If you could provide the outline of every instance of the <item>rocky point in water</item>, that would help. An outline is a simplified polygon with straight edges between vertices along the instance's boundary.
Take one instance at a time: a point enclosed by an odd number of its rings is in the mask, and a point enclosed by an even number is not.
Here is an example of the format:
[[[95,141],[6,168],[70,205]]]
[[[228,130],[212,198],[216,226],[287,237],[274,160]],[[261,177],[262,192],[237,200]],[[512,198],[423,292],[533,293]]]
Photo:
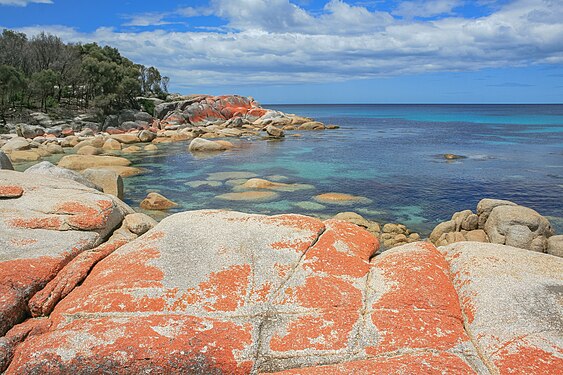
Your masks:
[[[45,176],[39,179],[28,173],[0,170],[0,317],[0,373],[17,374],[111,373],[116,374],[160,373],[173,374],[371,374],[375,373],[532,374],[560,373],[563,368],[562,314],[563,259],[546,254],[494,243],[460,242],[437,248],[429,242],[415,242],[378,254],[379,240],[366,229],[374,225],[351,213],[341,213],[339,219],[324,220],[293,214],[267,216],[217,210],[189,211],[170,216],[158,223],[133,211],[117,198],[63,177]],[[492,212],[498,207],[519,207],[505,203],[487,202],[477,211],[501,224],[510,212]],[[387,234],[401,228],[388,225]]]

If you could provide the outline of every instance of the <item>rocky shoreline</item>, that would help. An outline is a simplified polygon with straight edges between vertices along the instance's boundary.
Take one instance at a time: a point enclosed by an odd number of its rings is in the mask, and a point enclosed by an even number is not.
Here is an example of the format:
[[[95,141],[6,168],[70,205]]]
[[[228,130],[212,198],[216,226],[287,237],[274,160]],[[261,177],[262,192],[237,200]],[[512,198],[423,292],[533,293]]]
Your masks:
[[[116,197],[61,176],[1,170],[0,175],[0,289],[0,331],[0,371],[9,374],[56,373],[137,373],[256,374],[261,373],[300,374],[443,373],[551,373],[563,368],[562,314],[563,258],[500,244],[463,241],[436,248],[430,242],[414,242],[380,253],[375,224],[349,212],[325,221],[301,215],[263,216],[216,210],[192,211],[172,215],[158,223],[145,215],[136,213]],[[486,222],[501,220],[493,207]],[[402,228],[389,226],[381,232],[391,233]],[[462,223],[473,221],[464,213]]]

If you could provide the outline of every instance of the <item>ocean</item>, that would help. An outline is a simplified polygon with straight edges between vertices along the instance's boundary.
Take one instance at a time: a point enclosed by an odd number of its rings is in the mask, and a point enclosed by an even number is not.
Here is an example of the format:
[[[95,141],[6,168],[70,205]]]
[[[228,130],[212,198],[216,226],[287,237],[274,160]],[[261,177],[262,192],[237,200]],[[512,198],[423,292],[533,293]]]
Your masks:
[[[327,124],[340,125],[336,130],[289,132],[283,141],[265,140],[233,139],[238,148],[210,158],[198,158],[187,152],[187,142],[158,145],[162,150],[155,154],[141,153],[131,156],[134,164],[148,169],[149,173],[126,179],[125,201],[136,208],[149,191],[157,191],[180,205],[168,213],[188,210],[214,208],[266,214],[297,213],[326,218],[343,211],[355,211],[367,218],[383,223],[397,221],[426,236],[437,223],[449,219],[454,212],[467,209],[475,210],[477,202],[483,198],[507,199],[532,208],[549,218],[558,233],[563,233],[563,105],[265,105],[265,107],[314,118]],[[268,202],[230,202],[217,199],[218,195],[233,191],[232,185],[220,181],[210,186],[192,182],[207,180],[213,172],[246,171],[262,178],[313,185],[312,189],[290,192],[280,192],[277,198]],[[313,200],[313,196],[327,192],[347,193],[368,198],[355,204],[347,205],[321,204]],[[442,157],[446,152],[467,157],[449,162]]]

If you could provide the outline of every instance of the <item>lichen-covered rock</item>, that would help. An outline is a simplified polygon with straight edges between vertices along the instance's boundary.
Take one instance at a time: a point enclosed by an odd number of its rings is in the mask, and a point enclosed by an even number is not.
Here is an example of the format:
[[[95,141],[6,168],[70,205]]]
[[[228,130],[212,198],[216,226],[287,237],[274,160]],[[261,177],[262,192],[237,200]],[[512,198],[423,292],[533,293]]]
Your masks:
[[[492,373],[509,374],[548,374],[561,373],[563,369],[563,280],[563,259],[516,248],[494,244],[486,244],[463,242],[440,248],[451,266],[454,285],[459,295],[468,333],[473,337],[480,351],[487,361]]]
[[[12,326],[24,318],[28,310],[26,305],[29,298],[51,280],[66,263],[83,251],[94,247],[101,243],[131,210],[121,202],[69,179],[48,177],[12,171],[0,171],[0,186],[18,187],[25,193],[19,198],[7,200],[0,199],[0,335],[4,335]]]
[[[125,245],[100,262],[82,284],[56,306],[50,317],[51,325],[47,330],[29,336],[16,350],[7,374],[42,372],[54,367],[61,371],[87,372],[92,370],[118,373],[124,368],[131,372],[247,374],[272,372],[300,368],[303,373],[333,373],[338,365],[340,373],[357,369],[386,369],[387,373],[420,369],[466,373],[482,372],[484,367],[464,330],[462,314],[444,257],[432,245],[414,244],[392,250],[370,261],[378,247],[376,238],[356,225],[334,220],[325,221],[296,215],[266,216],[217,211],[200,211],[174,215],[164,220],[140,240]],[[336,363],[331,367],[316,367]]]

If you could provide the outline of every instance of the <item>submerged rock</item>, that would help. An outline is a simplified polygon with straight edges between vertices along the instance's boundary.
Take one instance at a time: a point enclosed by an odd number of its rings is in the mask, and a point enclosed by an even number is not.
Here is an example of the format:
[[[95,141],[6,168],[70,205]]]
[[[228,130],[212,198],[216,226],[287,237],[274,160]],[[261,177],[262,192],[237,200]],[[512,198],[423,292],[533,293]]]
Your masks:
[[[345,204],[364,203],[368,203],[372,200],[364,197],[341,193],[325,193],[323,194],[317,195],[313,198],[321,203],[336,204]]]
[[[278,193],[267,191],[248,191],[244,192],[238,192],[222,194],[215,197],[220,200],[237,201],[270,201],[275,199],[279,197]]]
[[[248,179],[252,178],[257,177],[257,174],[252,172],[242,171],[229,171],[225,172],[220,172],[212,173],[208,175],[208,180],[223,181],[227,180],[240,179]]]
[[[276,182],[269,181],[264,179],[256,178],[252,178],[237,187],[237,189],[262,189],[280,191],[296,191],[301,190],[314,189],[314,186],[306,184],[291,184]]]

